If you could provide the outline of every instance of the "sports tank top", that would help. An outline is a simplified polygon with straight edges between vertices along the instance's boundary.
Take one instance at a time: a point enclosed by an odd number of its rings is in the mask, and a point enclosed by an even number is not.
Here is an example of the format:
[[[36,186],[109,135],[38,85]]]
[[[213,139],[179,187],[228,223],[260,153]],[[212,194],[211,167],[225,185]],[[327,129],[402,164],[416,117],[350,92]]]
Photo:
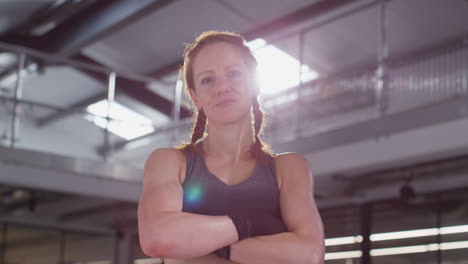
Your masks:
[[[186,158],[186,176],[182,184],[183,190],[183,212],[207,215],[235,215],[245,217],[249,219],[262,219],[261,230],[256,230],[256,235],[269,235],[284,232],[288,232],[282,220],[279,203],[279,191],[277,182],[274,158],[264,153],[266,162],[261,163],[257,162],[252,173],[248,178],[236,185],[227,185],[208,170],[204,154],[193,151],[188,151]],[[202,141],[196,147],[202,148]]]

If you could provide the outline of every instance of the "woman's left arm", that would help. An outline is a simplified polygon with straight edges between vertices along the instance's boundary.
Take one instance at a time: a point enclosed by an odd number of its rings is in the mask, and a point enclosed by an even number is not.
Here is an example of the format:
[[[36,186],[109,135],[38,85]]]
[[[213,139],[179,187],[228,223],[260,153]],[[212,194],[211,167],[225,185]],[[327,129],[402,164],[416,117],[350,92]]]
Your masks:
[[[276,170],[281,179],[280,202],[281,214],[288,231],[287,232],[266,236],[259,236],[246,239],[237,242],[231,245],[231,260],[239,263],[260,264],[266,263],[271,264],[275,263],[320,264],[324,262],[324,258],[325,250],[323,225],[316,205],[314,199],[314,184],[312,175],[307,161],[300,155],[294,153],[282,154],[276,158]]]

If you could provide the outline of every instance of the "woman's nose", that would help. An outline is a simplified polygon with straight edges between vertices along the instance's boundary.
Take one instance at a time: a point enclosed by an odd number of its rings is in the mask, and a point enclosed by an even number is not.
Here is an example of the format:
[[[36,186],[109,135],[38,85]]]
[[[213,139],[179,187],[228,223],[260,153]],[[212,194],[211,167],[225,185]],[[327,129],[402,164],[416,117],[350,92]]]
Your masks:
[[[231,83],[224,77],[218,77],[217,79],[216,77],[215,87],[216,93],[220,93],[229,92],[232,88]]]

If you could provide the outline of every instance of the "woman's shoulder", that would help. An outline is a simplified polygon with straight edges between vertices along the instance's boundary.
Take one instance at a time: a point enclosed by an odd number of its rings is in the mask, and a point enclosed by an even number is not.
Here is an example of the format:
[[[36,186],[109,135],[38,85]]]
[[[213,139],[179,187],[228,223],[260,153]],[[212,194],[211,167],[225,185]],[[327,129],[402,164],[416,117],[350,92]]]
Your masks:
[[[284,153],[276,154],[274,158],[275,160],[276,165],[285,166],[287,167],[296,165],[300,163],[305,164],[303,163],[308,163],[307,159],[303,156],[297,153],[291,152],[286,152]]]
[[[308,160],[300,154],[291,152],[286,153],[276,154],[274,158],[275,162],[275,167],[277,174],[277,178],[279,185],[279,189],[281,190],[284,181],[287,176],[296,171],[302,169],[310,170]]]
[[[166,167],[168,166],[173,167],[175,166],[180,167],[180,166],[185,159],[184,153],[180,150],[175,148],[161,148],[154,150],[148,157],[146,161],[145,168],[145,170],[156,166],[157,167]]]
[[[175,174],[180,178],[185,167],[185,157],[184,152],[180,150],[175,148],[160,148],[153,151],[148,157],[145,166],[145,174],[151,175],[156,173],[160,175],[162,174],[167,176]]]
[[[184,158],[184,154],[181,150],[174,148],[161,148],[154,150],[148,157],[148,161],[171,161],[175,162],[180,161],[181,157],[182,159]]]

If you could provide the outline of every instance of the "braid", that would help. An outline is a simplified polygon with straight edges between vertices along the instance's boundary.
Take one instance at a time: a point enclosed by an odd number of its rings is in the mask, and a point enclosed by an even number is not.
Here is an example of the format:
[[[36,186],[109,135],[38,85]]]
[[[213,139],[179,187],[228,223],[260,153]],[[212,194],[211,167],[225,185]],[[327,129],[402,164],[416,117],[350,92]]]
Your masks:
[[[197,142],[200,138],[202,138],[206,130],[206,116],[203,110],[199,110],[198,112],[196,121],[192,131],[191,138],[191,142],[190,144],[191,146]]]
[[[191,135],[191,139],[190,143],[184,143],[175,148],[180,150],[186,154],[191,150],[192,150],[196,142],[203,137],[206,129],[206,121],[207,119],[205,114],[203,110],[200,110],[196,112],[196,120],[193,126]]]
[[[264,114],[261,108],[260,109],[260,104],[257,97],[255,96],[252,101],[253,101],[253,108],[254,122],[255,142],[253,151],[254,155],[258,158],[258,156],[263,150],[264,145],[259,136],[259,135],[262,131],[263,125]]]

